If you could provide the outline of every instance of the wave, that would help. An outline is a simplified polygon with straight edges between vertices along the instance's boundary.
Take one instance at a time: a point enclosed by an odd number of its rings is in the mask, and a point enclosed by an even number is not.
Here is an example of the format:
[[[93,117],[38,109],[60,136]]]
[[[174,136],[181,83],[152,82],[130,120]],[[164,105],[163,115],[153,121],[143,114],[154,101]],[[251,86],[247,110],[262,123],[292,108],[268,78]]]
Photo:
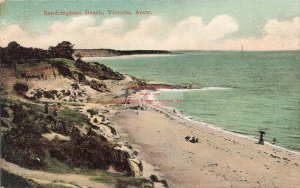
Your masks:
[[[224,87],[203,87],[205,88],[195,89],[158,89],[158,91],[169,92],[179,92],[194,91],[209,91],[224,90],[230,90],[234,88]]]

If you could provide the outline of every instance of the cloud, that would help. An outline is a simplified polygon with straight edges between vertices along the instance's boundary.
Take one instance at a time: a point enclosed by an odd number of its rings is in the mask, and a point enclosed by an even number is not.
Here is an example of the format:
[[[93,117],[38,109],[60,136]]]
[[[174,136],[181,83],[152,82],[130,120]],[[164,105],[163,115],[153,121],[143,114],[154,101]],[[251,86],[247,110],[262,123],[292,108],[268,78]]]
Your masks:
[[[200,17],[193,16],[178,22],[175,27],[168,36],[167,44],[165,45],[171,44],[173,48],[178,49],[205,49],[209,46],[209,43],[213,43],[217,40],[221,39],[230,34],[234,33],[238,31],[238,25],[233,18],[227,15],[222,15],[215,18],[210,22],[206,26]]]
[[[269,20],[265,27],[265,31],[268,35],[277,37],[277,36],[285,38],[292,38],[296,37],[300,35],[300,17],[296,17],[291,21],[280,22],[280,21],[273,19],[274,20]]]
[[[264,33],[262,37],[256,38],[252,37],[248,38],[243,38],[235,40],[227,40],[223,42],[225,48],[230,49],[238,49],[242,45],[249,50],[300,50],[300,17],[296,17],[289,21],[280,21],[275,19],[269,20],[266,24],[264,28]]]
[[[0,46],[5,46],[11,41],[26,38],[30,39],[33,37],[29,36],[29,33],[24,30],[23,29],[19,24],[14,24],[6,27],[0,27],[0,34],[1,32],[0,41]]]
[[[82,16],[80,17],[76,17],[72,19],[69,23],[58,22],[54,22],[51,26],[52,35],[53,34],[58,34],[67,32],[70,33],[74,32],[79,31],[83,28],[91,27],[91,26],[95,25],[96,21],[92,17],[88,16]]]
[[[77,48],[93,48],[106,47],[112,42],[115,35],[120,35],[121,32],[124,31],[126,25],[125,21],[119,18],[115,18],[107,19],[100,23],[97,23],[93,17],[87,16],[83,16],[79,17],[75,17],[68,22],[55,22],[51,25],[48,34],[34,34],[22,28],[21,24],[15,24],[0,28],[1,37],[0,38],[0,45],[5,46],[12,41],[16,41],[25,46],[32,46],[36,47],[47,48],[51,45],[55,45],[59,42],[66,40],[70,41],[75,44]]]
[[[122,49],[143,49],[141,48],[150,49],[162,49],[161,45],[162,41],[168,36],[166,35],[168,32],[167,23],[163,22],[160,18],[156,16],[152,16],[147,19],[143,20],[140,21],[135,28],[127,31],[129,32],[124,33],[124,35],[119,37],[119,40],[117,41]]]
[[[246,50],[276,50],[299,49],[300,16],[289,21],[269,20],[265,25],[262,36],[258,37],[250,37],[246,38],[230,39],[230,35],[239,31],[239,26],[235,19],[228,15],[221,15],[214,18],[206,24],[201,17],[194,16],[179,20],[175,23],[168,23],[156,16],[152,16],[142,20],[132,27],[122,18],[110,18],[98,22],[94,17],[86,16],[75,17],[67,22],[56,21],[50,26],[48,34],[39,34],[33,33],[24,29],[18,24],[11,25],[0,28],[1,37],[0,40],[0,45],[5,46],[11,41],[18,41],[21,45],[48,48],[49,45],[54,45],[63,40],[68,40],[75,44],[75,48],[104,48],[127,49],[158,49],[177,50],[181,49],[218,50],[239,50],[243,44]]]

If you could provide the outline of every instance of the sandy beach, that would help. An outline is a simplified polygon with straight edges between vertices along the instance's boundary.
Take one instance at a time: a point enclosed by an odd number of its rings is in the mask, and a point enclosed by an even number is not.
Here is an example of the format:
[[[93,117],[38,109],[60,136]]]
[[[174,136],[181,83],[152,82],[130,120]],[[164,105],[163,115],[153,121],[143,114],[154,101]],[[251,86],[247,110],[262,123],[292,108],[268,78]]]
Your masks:
[[[122,138],[128,141],[135,148],[139,150],[139,156],[143,161],[152,166],[144,165],[144,176],[148,178],[150,174],[154,173],[161,179],[166,179],[170,187],[181,187],[185,188],[194,187],[289,187],[287,188],[299,187],[300,183],[300,158],[299,153],[290,151],[268,144],[262,145],[258,145],[256,140],[212,128],[204,123],[188,120],[183,117],[169,108],[158,106],[143,104],[148,107],[143,110],[136,110],[128,109],[117,112],[111,119]],[[184,139],[188,136],[200,139],[198,143],[192,143]]]

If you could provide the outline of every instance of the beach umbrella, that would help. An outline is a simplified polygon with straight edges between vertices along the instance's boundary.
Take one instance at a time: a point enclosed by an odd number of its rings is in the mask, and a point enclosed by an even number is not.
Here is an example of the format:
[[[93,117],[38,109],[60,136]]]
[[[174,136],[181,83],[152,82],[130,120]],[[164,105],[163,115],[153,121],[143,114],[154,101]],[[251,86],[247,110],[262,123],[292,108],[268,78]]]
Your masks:
[[[258,132],[261,134],[266,134],[266,132],[262,130]]]

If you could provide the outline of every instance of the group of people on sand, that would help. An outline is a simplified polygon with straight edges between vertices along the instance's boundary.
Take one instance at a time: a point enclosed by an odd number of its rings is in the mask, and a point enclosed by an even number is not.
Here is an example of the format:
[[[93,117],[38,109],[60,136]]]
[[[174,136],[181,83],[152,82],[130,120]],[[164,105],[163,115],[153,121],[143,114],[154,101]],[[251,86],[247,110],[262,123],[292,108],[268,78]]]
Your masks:
[[[194,137],[187,136],[186,135],[185,140],[192,143],[199,143],[199,139],[198,138],[193,136]]]
[[[54,104],[52,105],[53,111],[52,112],[53,116],[58,116],[58,112],[61,107],[61,105],[59,102],[58,104]],[[47,102],[45,102],[44,107],[44,113],[47,114],[49,113],[49,103]]]

